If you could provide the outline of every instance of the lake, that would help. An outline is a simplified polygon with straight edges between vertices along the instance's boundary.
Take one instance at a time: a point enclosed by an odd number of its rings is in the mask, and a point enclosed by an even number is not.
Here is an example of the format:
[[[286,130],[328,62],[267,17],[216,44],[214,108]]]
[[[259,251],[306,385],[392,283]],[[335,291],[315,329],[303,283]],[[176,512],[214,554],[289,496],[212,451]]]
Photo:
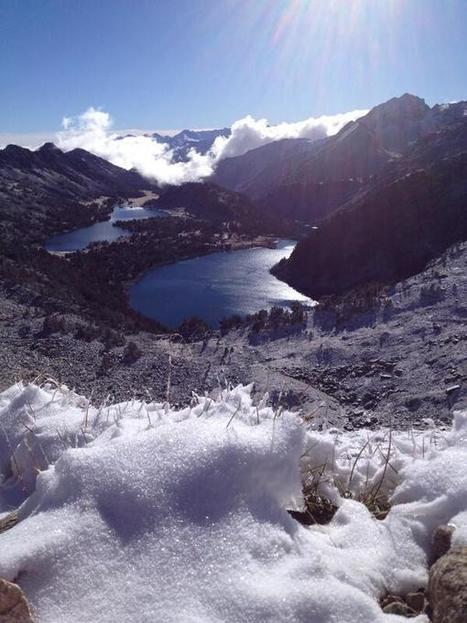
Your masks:
[[[275,249],[255,248],[226,252],[220,252],[156,268],[148,272],[130,289],[129,298],[131,307],[146,316],[154,319],[171,328],[176,328],[185,318],[197,316],[213,327],[217,326],[221,319],[236,314],[243,316],[277,305],[289,305],[295,301],[311,304],[311,300],[277,279],[269,273],[270,268],[281,259],[290,255],[297,242],[290,240],[280,240]]]
[[[140,207],[134,207],[122,206],[120,207],[115,207],[107,221],[100,222],[72,231],[55,235],[48,240],[45,245],[45,249],[50,252],[69,252],[81,250],[85,248],[94,242],[107,241],[111,242],[125,236],[131,235],[131,232],[113,225],[118,221],[131,220],[162,216],[164,213],[156,210]]]

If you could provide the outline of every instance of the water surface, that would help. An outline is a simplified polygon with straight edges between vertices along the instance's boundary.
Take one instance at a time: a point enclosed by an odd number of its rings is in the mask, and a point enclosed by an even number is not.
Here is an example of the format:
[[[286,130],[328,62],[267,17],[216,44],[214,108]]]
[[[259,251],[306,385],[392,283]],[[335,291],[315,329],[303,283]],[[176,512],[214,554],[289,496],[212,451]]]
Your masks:
[[[160,216],[162,213],[156,210],[140,207],[132,207],[124,206],[122,207],[115,207],[107,221],[100,222],[69,232],[58,234],[50,238],[45,245],[46,250],[52,252],[68,252],[82,250],[94,242],[106,241],[110,242],[131,234],[129,231],[113,225],[118,221],[141,219]]]
[[[197,316],[215,328],[221,319],[236,314],[243,316],[277,305],[289,305],[295,301],[311,303],[310,299],[304,296],[270,274],[269,269],[281,259],[290,255],[296,243],[291,240],[281,240],[275,249],[257,248],[226,252],[219,252],[204,256],[153,269],[144,275],[130,290],[130,304],[133,309],[174,329],[187,317]]]

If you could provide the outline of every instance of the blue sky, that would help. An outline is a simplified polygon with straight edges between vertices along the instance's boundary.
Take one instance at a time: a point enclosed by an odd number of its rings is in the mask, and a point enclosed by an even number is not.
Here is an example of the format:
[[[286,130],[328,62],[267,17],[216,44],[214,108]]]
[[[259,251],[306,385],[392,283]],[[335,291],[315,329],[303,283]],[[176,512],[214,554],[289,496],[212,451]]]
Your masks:
[[[272,122],[293,121],[316,115],[366,108],[407,91],[423,96],[429,104],[467,98],[467,0],[33,0],[0,0],[0,132],[45,132],[57,130],[64,115],[77,115],[92,105],[110,112],[118,128],[157,128],[214,127],[228,125],[247,114],[267,118]]]

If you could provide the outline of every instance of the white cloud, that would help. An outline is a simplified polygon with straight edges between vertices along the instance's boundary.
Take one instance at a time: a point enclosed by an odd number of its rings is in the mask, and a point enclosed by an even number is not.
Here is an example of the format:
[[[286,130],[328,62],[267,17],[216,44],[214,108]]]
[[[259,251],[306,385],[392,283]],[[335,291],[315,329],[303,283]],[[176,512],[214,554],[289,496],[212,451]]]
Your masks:
[[[289,138],[306,138],[317,140],[336,133],[346,124],[366,114],[368,110],[356,110],[351,112],[329,116],[323,116],[316,118],[311,117],[303,121],[292,123],[285,122],[275,125],[269,125],[266,119],[255,120],[250,115],[232,124],[232,134],[229,138],[217,137],[212,150],[216,160],[243,154],[250,150],[274,141]]]
[[[148,136],[124,136],[111,130],[113,123],[109,114],[91,107],[80,116],[73,118],[65,117],[62,123],[64,130],[57,135],[57,143],[60,148],[66,151],[76,148],[82,148],[108,160],[113,163],[126,169],[135,168],[144,176],[155,180],[162,184],[178,184],[188,181],[194,181],[210,175],[212,168],[209,159],[194,152],[190,156],[188,162],[172,162],[172,153],[166,144],[159,143]]]
[[[64,117],[62,123],[63,130],[57,134],[57,143],[60,148],[68,150],[78,147],[85,149],[126,169],[135,168],[143,175],[162,184],[179,184],[189,181],[198,181],[210,175],[214,170],[217,162],[222,159],[243,154],[252,149],[280,139],[291,138],[308,138],[316,140],[335,133],[347,123],[365,114],[367,110],[358,110],[347,113],[329,116],[313,117],[300,122],[269,125],[266,119],[257,120],[249,116],[234,122],[230,137],[217,137],[209,153],[202,155],[194,150],[190,150],[187,162],[174,162],[172,152],[167,144],[159,143],[147,135],[124,136],[112,130],[113,121],[109,113],[91,107],[81,115],[73,118]]]

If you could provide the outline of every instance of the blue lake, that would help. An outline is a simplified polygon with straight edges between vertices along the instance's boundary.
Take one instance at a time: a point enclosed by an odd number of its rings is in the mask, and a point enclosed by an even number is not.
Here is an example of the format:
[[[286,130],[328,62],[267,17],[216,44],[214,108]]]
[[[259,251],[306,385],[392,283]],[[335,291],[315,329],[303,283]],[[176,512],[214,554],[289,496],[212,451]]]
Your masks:
[[[114,225],[115,222],[119,221],[139,219],[161,216],[163,213],[153,209],[138,207],[127,207],[115,207],[112,212],[110,218],[106,221],[101,222],[69,232],[59,234],[52,237],[45,243],[45,250],[52,252],[70,252],[84,249],[92,243],[102,241],[114,241],[122,237],[130,235],[130,232]]]
[[[289,305],[295,301],[311,304],[311,300],[277,279],[269,273],[270,268],[281,259],[290,255],[296,243],[291,240],[281,240],[275,249],[257,248],[226,252],[220,252],[153,269],[147,273],[130,289],[129,298],[131,307],[146,316],[154,319],[171,328],[176,328],[185,318],[196,316],[202,319],[211,326],[215,327],[222,318],[237,314],[243,316],[277,305]]]

